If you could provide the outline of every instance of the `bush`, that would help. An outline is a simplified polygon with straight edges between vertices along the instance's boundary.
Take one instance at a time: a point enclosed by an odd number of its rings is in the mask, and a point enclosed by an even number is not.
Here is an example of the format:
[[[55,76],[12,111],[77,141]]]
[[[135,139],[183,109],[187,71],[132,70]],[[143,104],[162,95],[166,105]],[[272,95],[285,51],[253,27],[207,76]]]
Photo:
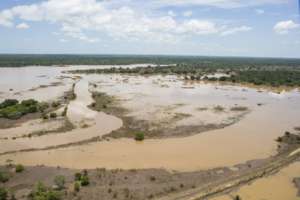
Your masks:
[[[214,109],[215,112],[222,112],[226,109],[219,105],[217,106],[215,106]]]
[[[5,108],[11,106],[13,106],[19,103],[18,100],[14,99],[7,99],[3,101],[0,105],[0,109]]]
[[[5,118],[12,119],[18,119],[24,115],[28,114],[29,113],[34,113],[38,111],[38,102],[32,99],[28,99],[30,100],[25,100],[20,103],[19,104],[17,100],[5,100],[0,106],[0,116]]]
[[[241,197],[238,195],[236,195],[234,199],[235,200],[241,200]]]
[[[57,118],[57,114],[55,113],[50,113],[50,118]]]
[[[144,133],[140,132],[139,132],[135,134],[135,140],[138,141],[143,141],[144,139]]]
[[[68,107],[66,106],[63,111],[61,115],[63,116],[63,117],[67,115],[67,113]]]
[[[17,166],[16,164],[15,171],[16,173],[20,173],[24,171],[25,169],[23,165],[19,164]]]
[[[57,186],[59,190],[61,190],[65,188],[65,177],[61,175],[57,176],[56,176],[54,180],[55,185]]]
[[[23,105],[28,107],[33,105],[37,105],[38,103],[36,100],[32,99],[27,99],[29,100],[24,100],[20,103]]]
[[[89,185],[90,181],[89,183],[89,177],[87,175],[83,175],[81,178],[81,186],[85,186]]]
[[[52,102],[52,107],[55,108],[59,106],[60,106],[60,102],[56,101],[58,102],[53,101],[55,102]]]
[[[82,185],[80,186],[85,186],[89,185],[90,181],[89,183],[89,179],[87,171],[83,171],[85,172],[83,174],[78,172],[76,173],[75,174],[75,181],[80,183]]]
[[[2,187],[0,187],[0,200],[7,200],[8,193],[6,189]]]
[[[42,102],[38,104],[38,110],[43,113],[43,112],[49,108],[49,104],[46,102]]]
[[[82,176],[81,173],[77,172],[76,174],[75,172],[75,181],[80,181]]]
[[[76,181],[74,184],[74,190],[75,192],[79,192],[80,190],[80,182]]]
[[[5,172],[1,172],[0,170],[0,182],[4,183],[8,181],[9,179],[9,174]]]
[[[42,115],[42,118],[46,120],[47,119],[50,117],[46,114],[44,112]]]
[[[61,193],[52,190],[46,187],[43,183],[39,182],[38,183],[33,191],[30,193],[29,198],[29,199],[34,200],[61,200],[62,198],[62,197]]]

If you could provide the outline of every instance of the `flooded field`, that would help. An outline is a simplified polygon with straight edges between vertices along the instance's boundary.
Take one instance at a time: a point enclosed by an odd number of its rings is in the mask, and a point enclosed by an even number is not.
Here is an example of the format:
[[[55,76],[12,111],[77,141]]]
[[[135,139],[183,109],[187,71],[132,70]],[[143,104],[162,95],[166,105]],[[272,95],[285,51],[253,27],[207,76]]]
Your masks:
[[[185,172],[210,169],[220,167],[231,167],[250,160],[267,158],[277,153],[277,143],[274,141],[286,131],[293,132],[295,127],[300,127],[300,94],[298,90],[275,92],[262,88],[253,88],[197,82],[186,82],[181,77],[171,76],[92,75],[74,74],[64,73],[69,70],[84,68],[96,68],[87,66],[71,66],[69,67],[37,67],[15,68],[1,68],[0,91],[0,101],[9,98],[15,98],[19,100],[33,98],[39,101],[54,101],[61,97],[74,86],[75,99],[55,111],[58,115],[67,106],[66,118],[59,117],[54,120],[35,119],[19,124],[15,127],[0,130],[0,164],[6,164],[7,160],[32,166],[36,165],[57,166],[76,169],[91,169],[104,167],[111,169],[137,169],[160,168]],[[165,132],[165,134],[147,138],[143,142],[138,142],[131,138],[123,137],[112,139],[109,134],[113,131],[117,131],[123,124],[122,119],[109,113],[93,111],[89,106],[94,102],[92,95],[95,91],[104,93],[117,99],[120,106],[126,110],[126,116],[130,117],[138,122],[143,121],[156,132]],[[290,177],[299,174],[299,162],[285,169],[277,175],[265,178],[248,186],[243,187],[238,192],[244,199],[282,199],[287,196],[296,199]],[[74,125],[74,129],[66,131],[54,131],[65,126],[65,118]],[[279,189],[274,193],[264,193],[260,195],[259,191],[269,191],[278,182],[277,186],[285,192],[282,197]],[[56,133],[26,137],[26,135],[42,131],[46,132],[52,130]],[[228,199],[225,195],[219,199]],[[253,196],[254,190],[258,196]],[[107,68],[112,66],[98,66]],[[103,135],[107,135],[104,140]]]

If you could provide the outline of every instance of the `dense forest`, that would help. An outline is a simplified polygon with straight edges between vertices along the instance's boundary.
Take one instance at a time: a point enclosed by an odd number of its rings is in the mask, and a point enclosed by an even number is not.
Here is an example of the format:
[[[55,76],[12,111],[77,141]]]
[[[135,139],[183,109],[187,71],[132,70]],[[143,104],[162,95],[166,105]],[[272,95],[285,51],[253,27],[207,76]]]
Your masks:
[[[195,56],[172,56],[150,55],[52,55],[8,54],[2,54],[0,57],[0,67],[9,67],[32,66],[46,66],[57,65],[61,66],[66,65],[110,65],[133,64],[149,63],[162,65],[165,64],[183,64],[195,66],[200,67],[213,67],[218,68],[227,67],[266,67],[270,66],[283,67],[300,67],[300,59],[290,59],[268,58],[253,58],[231,57],[217,57]]]

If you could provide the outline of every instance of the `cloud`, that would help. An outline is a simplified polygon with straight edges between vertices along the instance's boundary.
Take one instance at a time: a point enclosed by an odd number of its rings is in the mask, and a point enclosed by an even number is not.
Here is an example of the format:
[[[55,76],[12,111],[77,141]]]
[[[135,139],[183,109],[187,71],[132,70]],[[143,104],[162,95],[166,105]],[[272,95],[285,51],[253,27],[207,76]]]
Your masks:
[[[232,35],[240,32],[244,32],[251,31],[252,29],[252,27],[244,26],[239,26],[241,27],[236,27],[229,29],[226,30],[221,33],[221,37],[222,36]]]
[[[13,25],[12,21],[14,17],[12,12],[9,10],[4,10],[0,12],[0,25],[7,27],[12,27]]]
[[[275,24],[274,28],[273,29],[276,33],[281,34],[287,34],[292,30],[296,29],[300,27],[300,25],[291,20],[286,20],[288,21],[281,21]]]
[[[185,11],[184,13],[183,11],[183,16],[186,17],[190,17],[194,14],[193,13],[192,11]]]
[[[27,29],[31,27],[27,24],[25,23],[21,23],[17,25],[16,28],[19,29]]]
[[[255,9],[256,14],[261,15],[265,13],[266,12],[262,9]]]
[[[168,15],[174,17],[177,15],[171,10],[169,12],[168,10]]]
[[[161,42],[174,42],[190,36],[218,34],[226,35],[244,31],[246,26],[228,30],[224,29],[224,25],[213,21],[194,18],[184,19],[179,20],[175,18],[175,14],[172,10],[165,14],[157,14],[150,11],[146,12],[134,6],[129,6],[123,2],[136,2],[133,0],[108,1],[86,0],[75,0],[71,1],[53,0],[49,0],[29,5],[19,5],[6,10],[0,11],[0,25],[7,26],[12,26],[17,18],[26,21],[30,21],[45,22],[59,25],[61,35],[75,39],[91,43],[98,42],[101,37],[110,37],[116,40],[140,40],[145,41],[147,40]],[[198,1],[196,0],[192,2],[210,3],[215,2],[226,1],[228,0],[218,0]],[[173,0],[178,3],[183,2],[189,3],[193,1],[188,0],[184,1]],[[192,16],[192,11],[186,11],[185,16]],[[170,2],[163,0],[160,2]],[[156,0],[151,1],[155,4]]]
[[[243,0],[155,0],[150,2],[153,4],[153,3],[159,6],[208,6],[221,8],[225,9],[229,9],[245,7],[250,7],[263,5],[272,4],[279,4],[288,3],[288,0],[253,0],[249,1]]]

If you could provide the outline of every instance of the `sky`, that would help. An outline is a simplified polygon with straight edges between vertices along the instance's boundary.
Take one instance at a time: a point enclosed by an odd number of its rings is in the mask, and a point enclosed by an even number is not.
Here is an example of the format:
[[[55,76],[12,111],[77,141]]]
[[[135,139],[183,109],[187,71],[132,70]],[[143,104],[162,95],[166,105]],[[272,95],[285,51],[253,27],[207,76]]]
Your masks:
[[[0,0],[0,53],[43,54],[146,54],[220,56],[280,57],[289,57],[300,58],[300,0]]]

